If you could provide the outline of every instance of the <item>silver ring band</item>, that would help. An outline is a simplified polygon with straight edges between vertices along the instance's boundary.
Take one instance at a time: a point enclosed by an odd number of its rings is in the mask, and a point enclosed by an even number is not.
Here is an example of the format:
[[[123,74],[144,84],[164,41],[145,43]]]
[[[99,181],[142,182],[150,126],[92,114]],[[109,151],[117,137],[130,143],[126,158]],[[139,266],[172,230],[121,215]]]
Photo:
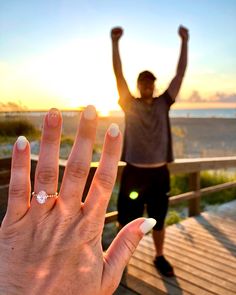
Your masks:
[[[40,204],[44,204],[48,198],[56,198],[58,197],[58,193],[56,192],[52,194],[47,194],[45,191],[41,190],[43,191],[38,192],[40,193],[32,192],[32,197],[36,197],[37,202]]]

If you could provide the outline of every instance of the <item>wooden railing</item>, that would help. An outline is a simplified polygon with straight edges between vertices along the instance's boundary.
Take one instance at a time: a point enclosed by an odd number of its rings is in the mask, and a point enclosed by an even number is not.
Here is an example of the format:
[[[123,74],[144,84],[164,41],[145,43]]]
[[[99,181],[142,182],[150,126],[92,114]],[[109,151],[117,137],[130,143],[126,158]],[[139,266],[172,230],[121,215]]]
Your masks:
[[[194,216],[200,214],[200,202],[201,198],[210,193],[232,188],[236,186],[236,180],[204,188],[200,188],[200,172],[206,170],[214,170],[230,168],[236,168],[236,157],[219,157],[217,158],[207,158],[185,159],[179,159],[168,165],[171,174],[177,174],[184,173],[189,175],[189,183],[190,191],[182,194],[170,197],[170,204],[175,204],[181,201],[188,201],[189,212],[189,216]],[[11,158],[8,157],[0,159],[0,221],[3,217],[6,209],[7,204],[8,184],[9,186]],[[97,161],[90,164],[91,166],[84,192],[84,196],[86,195],[94,174],[98,165]],[[31,159],[31,171],[32,187],[33,185],[34,177],[36,165],[38,160],[38,156],[32,154]],[[106,213],[106,223],[117,221],[117,211]],[[61,181],[66,163],[66,160],[60,160],[59,163],[60,170],[59,171],[59,185]],[[118,169],[117,182],[119,185],[121,174],[126,163],[120,162]]]

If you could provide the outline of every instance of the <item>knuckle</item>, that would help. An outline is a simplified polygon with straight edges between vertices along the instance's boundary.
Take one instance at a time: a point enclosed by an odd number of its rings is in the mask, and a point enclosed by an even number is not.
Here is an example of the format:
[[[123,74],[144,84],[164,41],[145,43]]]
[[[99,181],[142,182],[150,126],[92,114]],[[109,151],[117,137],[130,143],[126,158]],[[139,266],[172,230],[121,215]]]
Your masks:
[[[47,145],[54,146],[57,148],[58,146],[59,138],[57,134],[54,134],[54,132],[49,132],[45,134],[44,133],[43,142],[43,143]]]
[[[69,162],[67,165],[67,174],[71,181],[75,181],[75,182],[79,180],[80,179],[86,179],[89,169],[85,164],[77,162]]]
[[[55,182],[56,180],[57,182],[57,173],[56,169],[49,167],[43,169],[38,171],[37,174],[37,180],[42,184],[50,184]]]
[[[29,190],[26,185],[20,185],[12,184],[14,185],[10,185],[9,190],[9,196],[12,198],[21,198],[23,196],[27,196],[25,195],[29,194]]]
[[[98,172],[97,179],[100,186],[107,190],[112,190],[114,183],[114,179],[110,173],[108,172],[100,172],[99,174]]]
[[[131,255],[132,254],[133,254],[136,248],[136,246],[133,241],[129,238],[125,238],[127,239],[124,239],[123,244],[124,242],[124,247],[127,248]]]
[[[13,170],[17,171],[18,170],[25,169],[26,165],[27,166],[26,162],[13,161],[12,164],[12,170],[15,171]]]

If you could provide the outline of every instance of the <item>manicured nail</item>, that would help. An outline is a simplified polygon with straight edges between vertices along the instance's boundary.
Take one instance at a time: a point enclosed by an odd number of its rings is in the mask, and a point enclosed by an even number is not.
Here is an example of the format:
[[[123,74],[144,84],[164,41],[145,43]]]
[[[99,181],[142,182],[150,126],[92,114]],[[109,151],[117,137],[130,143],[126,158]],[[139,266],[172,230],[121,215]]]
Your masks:
[[[47,120],[49,127],[53,127],[54,128],[58,126],[60,118],[59,112],[58,110],[53,108],[53,109],[50,110],[47,115]]]
[[[27,142],[27,140],[25,136],[19,136],[16,142],[16,143],[18,150],[22,151],[26,148],[28,140]]]
[[[152,218],[148,218],[140,225],[140,229],[143,234],[145,234],[149,232],[155,225],[156,224],[156,220]]]
[[[108,129],[108,132],[110,136],[114,138],[117,137],[120,131],[119,130],[119,126],[117,124],[113,123],[112,123]]]
[[[90,120],[94,120],[96,117],[96,110],[94,106],[92,105],[88,105],[84,111],[84,115],[83,113],[85,119]]]

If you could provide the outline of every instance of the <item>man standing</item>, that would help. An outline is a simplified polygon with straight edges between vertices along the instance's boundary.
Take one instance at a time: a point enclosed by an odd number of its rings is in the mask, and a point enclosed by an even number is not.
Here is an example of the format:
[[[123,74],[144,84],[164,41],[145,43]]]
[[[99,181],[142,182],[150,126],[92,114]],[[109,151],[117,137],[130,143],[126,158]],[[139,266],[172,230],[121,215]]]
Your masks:
[[[172,145],[169,112],[171,105],[174,103],[181,86],[187,65],[187,59],[188,31],[185,27],[180,26],[178,32],[181,39],[181,49],[176,74],[166,91],[158,97],[153,97],[156,77],[151,72],[145,71],[140,73],[137,80],[137,86],[140,92],[140,98],[134,98],[130,92],[126,81],[123,74],[121,61],[119,51],[119,41],[123,33],[122,28],[116,27],[111,30],[113,66],[119,94],[119,103],[125,114],[125,130],[123,151],[122,158],[127,164],[123,172],[118,200],[118,221],[121,227],[125,225],[132,220],[143,215],[145,206],[146,206],[149,217],[155,218],[157,223],[153,230],[153,236],[156,252],[154,263],[159,272],[163,275],[168,276],[174,276],[173,268],[163,255],[163,248],[165,232],[164,223],[168,208],[168,193],[170,189],[170,178],[167,163],[173,161]]]

